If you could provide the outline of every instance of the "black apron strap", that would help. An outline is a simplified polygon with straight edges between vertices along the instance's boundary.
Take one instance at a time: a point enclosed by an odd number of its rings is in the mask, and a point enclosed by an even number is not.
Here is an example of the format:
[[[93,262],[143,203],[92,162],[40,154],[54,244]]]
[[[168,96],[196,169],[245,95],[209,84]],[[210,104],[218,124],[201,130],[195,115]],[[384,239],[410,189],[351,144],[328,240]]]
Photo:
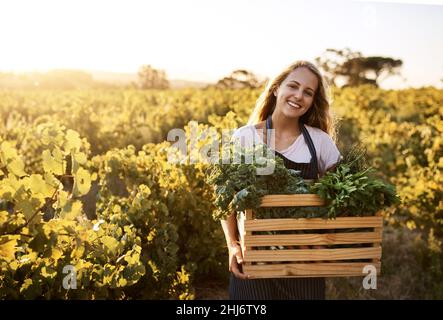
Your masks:
[[[314,176],[318,177],[318,164],[316,152],[314,144],[308,131],[304,125],[304,124],[300,122],[300,126],[302,130],[303,135],[309,149],[311,156],[311,162],[313,166],[314,174]]]
[[[314,171],[312,174],[313,176],[318,177],[318,164],[316,152],[314,144],[308,131],[302,122],[300,122],[300,127],[304,138],[310,152],[311,156],[311,163]],[[266,121],[265,140],[266,138],[265,143],[266,145],[270,139],[270,134],[269,132],[271,128],[272,130],[272,115],[269,115]]]
[[[266,120],[266,124],[265,137],[263,138],[267,139],[265,141],[266,146],[268,143],[269,140],[270,142],[270,131],[272,128],[272,123],[271,116],[270,114]]]

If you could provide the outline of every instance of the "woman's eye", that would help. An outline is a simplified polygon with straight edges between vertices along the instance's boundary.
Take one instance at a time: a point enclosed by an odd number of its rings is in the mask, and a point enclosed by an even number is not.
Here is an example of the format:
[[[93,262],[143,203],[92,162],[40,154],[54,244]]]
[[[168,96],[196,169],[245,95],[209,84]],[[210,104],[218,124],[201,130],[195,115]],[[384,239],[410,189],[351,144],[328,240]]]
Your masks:
[[[304,91],[304,94],[310,97],[311,97],[314,95],[310,92]],[[291,85],[288,86],[295,89],[298,89],[298,85],[291,84]]]

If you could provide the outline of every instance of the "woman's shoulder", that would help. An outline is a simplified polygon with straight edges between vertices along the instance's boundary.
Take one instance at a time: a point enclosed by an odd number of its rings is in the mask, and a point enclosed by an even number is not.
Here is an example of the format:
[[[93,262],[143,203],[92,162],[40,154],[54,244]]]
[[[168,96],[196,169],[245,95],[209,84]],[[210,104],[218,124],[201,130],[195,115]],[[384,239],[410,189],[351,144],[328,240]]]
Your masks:
[[[235,138],[241,137],[245,135],[247,135],[253,132],[254,126],[252,125],[245,125],[240,127],[239,127],[233,130],[232,137]]]
[[[330,135],[319,128],[310,126],[305,124],[305,126],[310,135],[314,142],[315,143],[316,142],[320,144],[325,144],[323,143],[330,144],[334,144],[335,146],[335,143]]]
[[[256,144],[262,143],[262,134],[260,128],[261,128],[260,124],[249,124],[235,129],[231,137],[231,141],[235,140],[239,140],[242,146],[245,147],[251,147]]]
[[[311,135],[316,136],[321,138],[325,138],[329,137],[330,139],[330,135],[319,128],[311,126],[304,124],[306,125],[304,125],[310,134]]]
[[[259,123],[255,124],[248,124],[240,127],[236,129],[234,129],[232,136],[234,138],[245,136],[248,136],[252,134],[254,135],[257,131],[263,128],[263,123]]]
[[[231,142],[235,142],[236,143],[240,142],[241,146],[246,147],[250,147],[255,139],[254,126],[255,125],[246,125],[238,128],[233,131],[231,138]]]

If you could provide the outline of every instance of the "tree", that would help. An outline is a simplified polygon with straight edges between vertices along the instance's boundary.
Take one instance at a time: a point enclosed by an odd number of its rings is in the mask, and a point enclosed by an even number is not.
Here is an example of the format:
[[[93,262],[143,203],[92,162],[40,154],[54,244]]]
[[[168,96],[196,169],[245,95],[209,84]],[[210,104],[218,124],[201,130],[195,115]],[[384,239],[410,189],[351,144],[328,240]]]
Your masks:
[[[234,70],[229,76],[225,77],[217,82],[216,87],[225,89],[229,88],[230,89],[253,88],[259,88],[262,84],[252,72],[246,70],[240,69],[238,70]]]
[[[166,75],[165,71],[161,70],[154,69],[151,65],[144,65],[139,68],[138,75],[139,84],[140,88],[145,89],[169,89],[169,82]]]
[[[337,85],[340,80],[344,81],[344,86],[357,86],[363,84],[371,84],[378,87],[380,82],[390,76],[396,75],[400,75],[399,70],[403,63],[402,60],[379,56],[371,56],[367,57],[363,56],[361,52],[354,52],[347,48],[343,50],[327,49],[323,56],[315,59],[316,63],[322,68],[326,76],[333,85]]]

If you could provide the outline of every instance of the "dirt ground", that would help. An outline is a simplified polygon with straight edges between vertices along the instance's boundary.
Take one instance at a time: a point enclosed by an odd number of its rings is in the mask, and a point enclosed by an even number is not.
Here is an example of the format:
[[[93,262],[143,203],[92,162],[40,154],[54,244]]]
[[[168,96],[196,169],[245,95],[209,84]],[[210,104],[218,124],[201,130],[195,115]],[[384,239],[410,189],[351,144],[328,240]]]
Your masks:
[[[203,284],[199,284],[195,286],[195,300],[229,300],[228,289],[229,282],[207,282]]]

